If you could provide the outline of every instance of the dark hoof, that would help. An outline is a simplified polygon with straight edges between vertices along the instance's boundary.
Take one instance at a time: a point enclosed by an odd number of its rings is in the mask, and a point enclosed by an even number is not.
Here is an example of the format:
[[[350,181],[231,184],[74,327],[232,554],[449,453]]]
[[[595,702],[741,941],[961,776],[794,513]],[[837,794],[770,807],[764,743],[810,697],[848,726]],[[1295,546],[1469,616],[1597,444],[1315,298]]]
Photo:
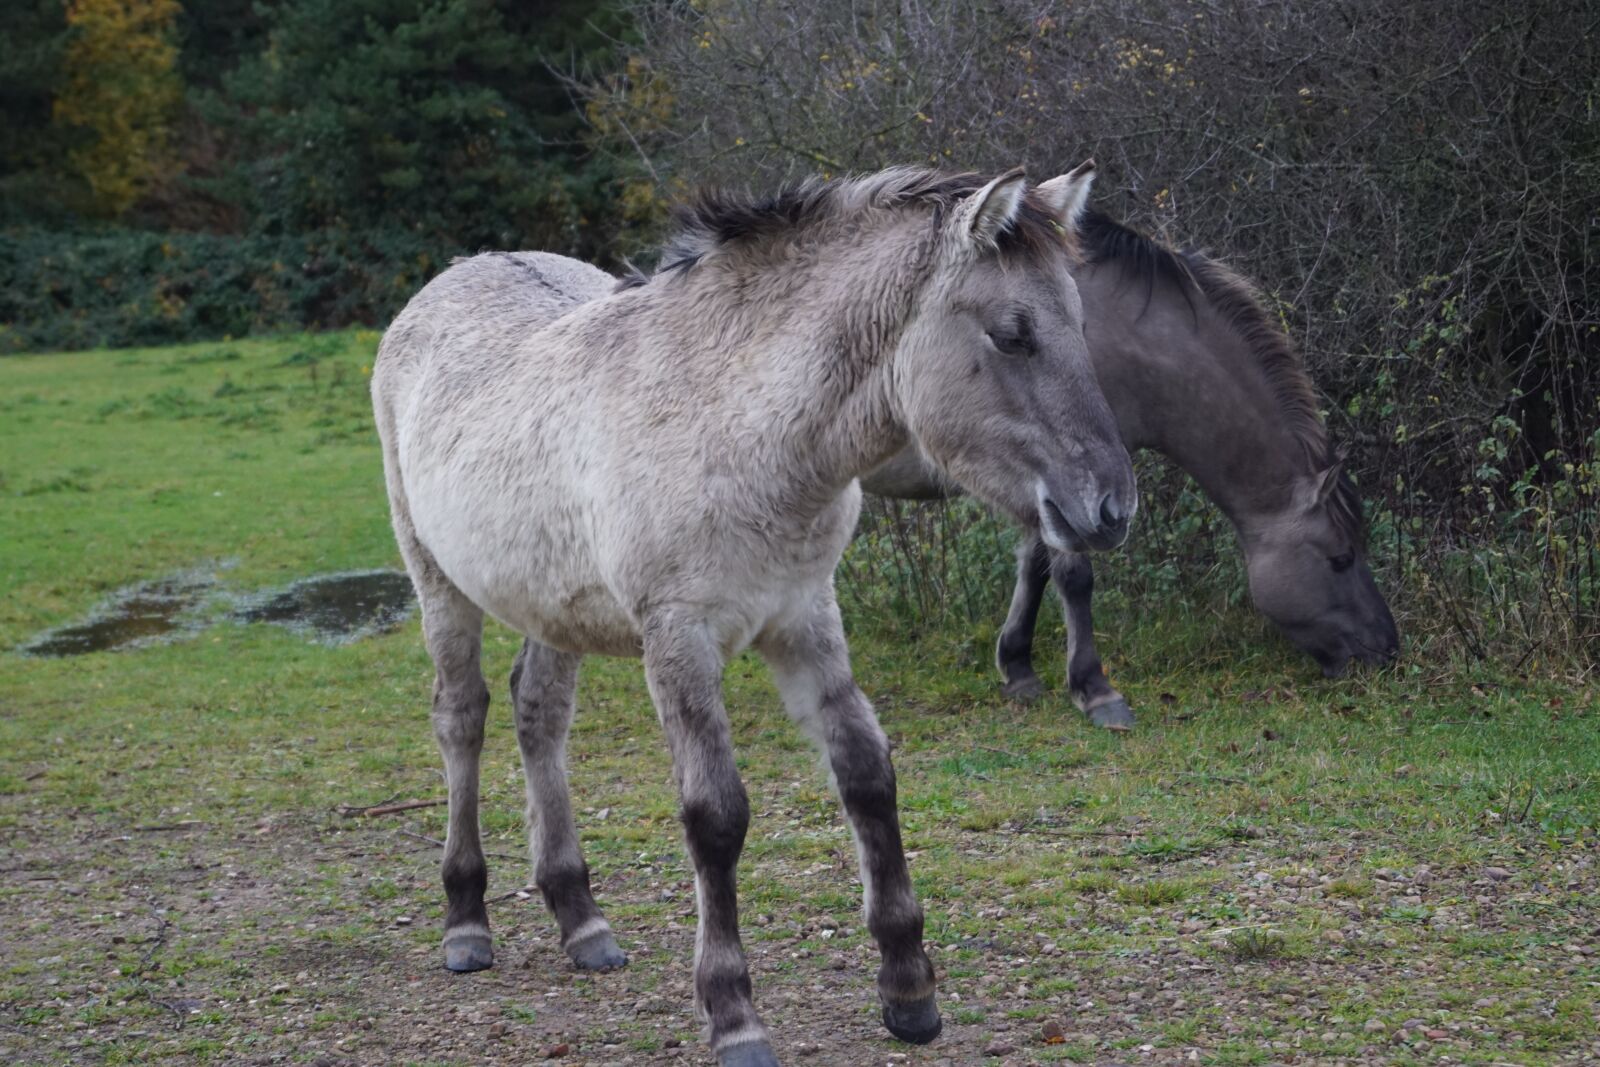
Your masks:
[[[1134,714],[1125,700],[1118,697],[1088,709],[1087,715],[1093,725],[1114,731],[1123,732],[1132,730],[1135,724]]]
[[[493,956],[490,937],[479,934],[448,937],[444,943],[444,962],[447,969],[456,972],[469,972],[487,969],[492,966]]]
[[[574,964],[579,970],[594,971],[611,971],[625,967],[628,961],[627,955],[620,949],[611,932],[603,931],[567,947],[566,951]]]
[[[778,1061],[769,1043],[765,1041],[750,1041],[720,1051],[717,1056],[719,1067],[779,1067]]]
[[[1002,694],[1008,698],[1025,703],[1031,703],[1039,699],[1044,693],[1044,687],[1037,675],[1030,673],[1005,682],[1002,687]]]
[[[911,1044],[925,1045],[937,1038],[942,1030],[942,1021],[934,995],[930,995],[924,999],[903,1005],[883,1003],[883,1020],[886,1027],[894,1037]]]

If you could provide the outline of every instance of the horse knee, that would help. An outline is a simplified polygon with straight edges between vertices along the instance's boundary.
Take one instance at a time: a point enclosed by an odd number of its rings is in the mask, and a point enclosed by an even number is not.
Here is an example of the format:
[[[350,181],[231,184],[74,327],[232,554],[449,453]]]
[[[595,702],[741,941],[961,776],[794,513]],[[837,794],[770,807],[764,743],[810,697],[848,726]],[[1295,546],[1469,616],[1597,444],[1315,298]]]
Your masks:
[[[832,768],[842,804],[854,820],[875,823],[896,819],[897,784],[886,740],[869,736],[856,738],[856,743],[842,746],[831,755]]]
[[[1007,665],[1031,659],[1033,639],[1033,632],[1031,626],[1009,626],[1002,631],[998,640],[996,652],[997,662],[1003,670]]]
[[[440,675],[435,682],[432,714],[436,735],[443,744],[481,744],[490,699],[488,689],[481,678],[453,684]]]
[[[1061,594],[1069,598],[1092,596],[1094,584],[1093,566],[1088,559],[1080,555],[1073,554],[1065,557],[1058,557],[1052,568],[1051,574]]]
[[[727,870],[735,866],[743,847],[750,821],[749,803],[742,784],[736,782],[737,788],[725,791],[719,796],[686,798],[683,805],[682,816],[687,841],[697,867],[718,870]]]
[[[517,738],[524,752],[530,755],[546,755],[564,743],[569,721],[566,705],[552,699],[544,689],[531,693],[526,689],[515,691],[513,715]]]

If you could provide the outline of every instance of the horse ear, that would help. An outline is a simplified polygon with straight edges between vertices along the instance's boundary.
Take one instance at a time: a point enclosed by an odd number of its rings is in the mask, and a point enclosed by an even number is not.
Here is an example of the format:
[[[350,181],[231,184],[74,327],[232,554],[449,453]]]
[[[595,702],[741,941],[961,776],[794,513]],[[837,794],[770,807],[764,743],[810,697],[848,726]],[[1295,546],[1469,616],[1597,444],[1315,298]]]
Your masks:
[[[1315,499],[1320,504],[1325,503],[1331,498],[1338,487],[1340,480],[1343,476],[1346,452],[1342,447],[1333,452],[1332,463],[1317,474]]]
[[[1331,500],[1338,488],[1344,473],[1345,454],[1341,450],[1333,453],[1329,458],[1328,465],[1298,480],[1293,491],[1297,506],[1305,511],[1321,509]]]
[[[1331,498],[1338,485],[1342,472],[1342,464],[1336,463],[1320,473],[1317,491],[1317,498],[1319,502],[1325,502]]]
[[[1094,159],[1089,159],[1068,173],[1046,181],[1036,188],[1035,193],[1048,207],[1060,225],[1068,230],[1075,229],[1086,206],[1096,170]]]
[[[962,202],[953,216],[955,231],[979,250],[992,250],[997,246],[998,238],[1012,223],[1020,210],[1026,186],[1024,169],[1018,167],[999,176]]]

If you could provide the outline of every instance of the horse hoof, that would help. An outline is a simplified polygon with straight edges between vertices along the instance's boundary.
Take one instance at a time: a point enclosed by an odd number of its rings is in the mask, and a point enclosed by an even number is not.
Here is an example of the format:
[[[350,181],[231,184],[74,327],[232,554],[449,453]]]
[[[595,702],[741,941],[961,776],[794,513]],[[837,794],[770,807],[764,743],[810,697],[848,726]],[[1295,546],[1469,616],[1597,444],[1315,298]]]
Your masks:
[[[620,948],[609,930],[605,930],[567,947],[567,953],[578,970],[603,972],[620,969],[626,966],[629,958]]]
[[[490,937],[480,934],[469,934],[445,938],[444,944],[444,964],[447,969],[454,972],[469,972],[487,969],[492,966],[493,956]]]
[[[1002,687],[1002,694],[1008,698],[1024,703],[1031,703],[1039,699],[1044,693],[1044,687],[1037,675],[1029,674],[1006,682]]]
[[[1088,714],[1093,725],[1117,732],[1126,732],[1132,730],[1135,724],[1134,714],[1125,700],[1119,696],[1089,709]]]
[[[742,1043],[720,1051],[717,1055],[719,1067],[779,1067],[777,1059],[769,1043],[763,1040]]]
[[[924,1045],[933,1041],[942,1032],[942,1020],[936,1004],[936,996],[930,995],[924,999],[901,1005],[887,1003],[883,1005],[883,1024],[895,1038],[911,1044]]]

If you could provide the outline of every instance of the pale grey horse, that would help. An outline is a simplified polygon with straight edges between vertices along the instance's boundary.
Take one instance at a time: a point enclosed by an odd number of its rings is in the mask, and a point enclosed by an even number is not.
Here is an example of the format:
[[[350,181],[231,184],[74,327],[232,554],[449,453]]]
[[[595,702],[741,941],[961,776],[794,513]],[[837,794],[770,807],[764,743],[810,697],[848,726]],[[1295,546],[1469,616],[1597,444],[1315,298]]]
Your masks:
[[[888,741],[852,676],[831,577],[858,519],[859,477],[911,443],[949,476],[1059,549],[1110,548],[1123,540],[1136,500],[1131,464],[1093,377],[1072,276],[1073,230],[1091,178],[1088,166],[1028,190],[1019,170],[992,180],[913,169],[801,186],[761,201],[709,195],[682,212],[676,260],[654,279],[588,300],[605,275],[568,259],[538,254],[486,254],[458,263],[423,288],[385,333],[371,382],[396,537],[421,601],[425,641],[436,668],[432,717],[449,784],[444,964],[461,971],[492,964],[477,812],[479,761],[489,694],[479,666],[485,612],[528,636],[510,686],[525,774],[536,880],[559,925],[564,949],[579,968],[613,968],[627,961],[593,898],[571,811],[564,758],[580,658],[587,653],[639,656],[671,752],[699,910],[693,983],[712,1049],[724,1067],[763,1067],[777,1062],[755,1008],[736,921],[736,867],[750,818],[720,691],[726,659],[753,644],[770,666],[787,710],[820,747],[858,846],[866,922],[883,956],[877,984],[886,1028],[905,1041],[930,1042],[941,1030],[934,980],[902,849]]]
[[[1342,673],[1351,660],[1385,665],[1398,655],[1399,632],[1366,560],[1361,502],[1319,417],[1313,385],[1292,343],[1247,281],[1205,254],[1176,251],[1091,210],[1083,218],[1084,264],[1073,269],[1084,307],[1086,335],[1097,376],[1129,451],[1151,447],[1188,472],[1231,521],[1244,554],[1253,602],[1293,643],[1312,656],[1330,677]],[[1034,629],[1044,589],[1053,578],[1061,597],[1067,632],[1067,682],[1072,699],[1098,725],[1125,730],[1133,725],[1132,709],[1107,678],[1095,646],[1091,610],[1094,571],[1087,556],[1051,548],[1028,535],[1019,544],[1017,585],[996,653],[1007,694],[1031,700],[1043,691],[1031,660]],[[948,480],[910,449],[862,480],[867,493],[923,500],[955,491]]]

